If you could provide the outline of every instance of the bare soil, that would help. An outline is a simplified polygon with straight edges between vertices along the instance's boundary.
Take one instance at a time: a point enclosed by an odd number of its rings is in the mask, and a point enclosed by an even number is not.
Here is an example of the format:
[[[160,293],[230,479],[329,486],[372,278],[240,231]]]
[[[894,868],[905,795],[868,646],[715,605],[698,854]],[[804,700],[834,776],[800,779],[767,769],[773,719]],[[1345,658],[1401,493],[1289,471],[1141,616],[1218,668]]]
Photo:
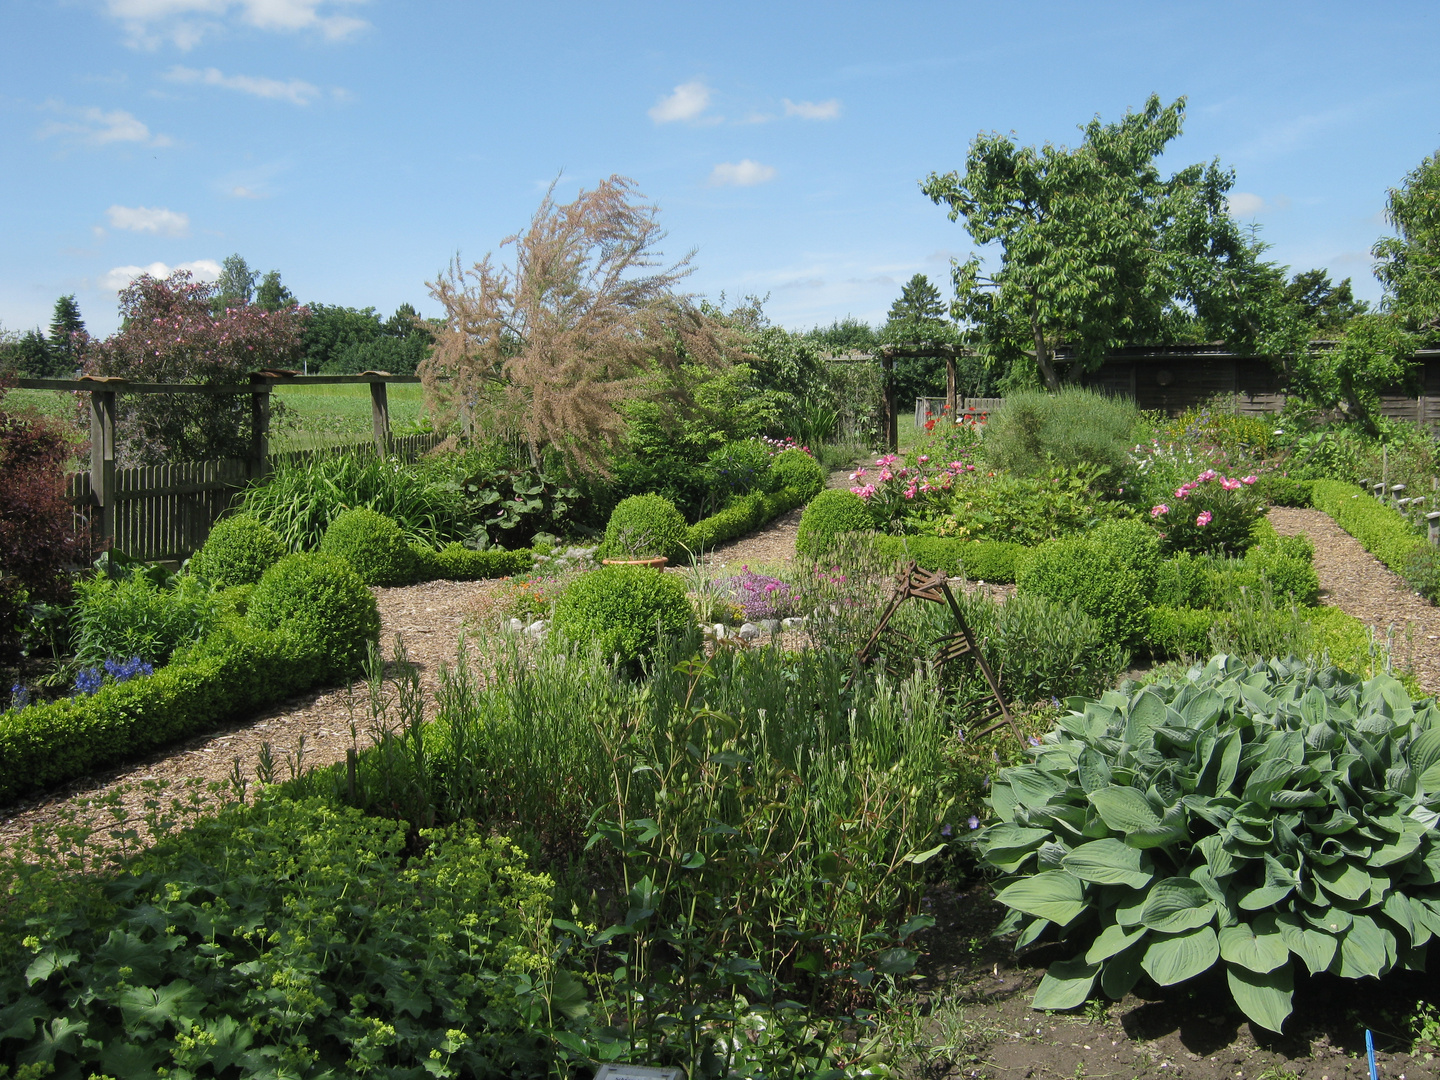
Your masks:
[[[989,937],[1002,913],[987,882],[956,867],[960,879],[937,886],[926,900],[938,924],[924,935],[927,952],[915,990],[914,1007],[899,1019],[908,1058],[899,1067],[909,1077],[1009,1080],[1094,1077],[1133,1078],[1185,1077],[1201,1080],[1350,1080],[1368,1076],[1363,1033],[1374,1031],[1380,1076],[1392,1080],[1440,1077],[1429,1044],[1412,1049],[1417,1002],[1440,1002],[1440,985],[1424,975],[1398,974],[1380,982],[1357,983],[1326,977],[1297,979],[1294,1014],[1283,1038],[1252,1027],[1232,1005],[1224,983],[1129,995],[1119,1003],[1094,1003],[1069,1015],[1037,1013],[1027,1003],[1047,964],[1064,954],[1042,950],[1017,959],[1007,944]],[[152,779],[225,781],[238,762],[249,775],[265,741],[282,763],[304,741],[304,766],[338,762],[356,738],[365,745],[366,687],[360,683],[295,698],[253,718],[0,811],[0,851],[32,829],[109,791],[118,791],[138,817],[143,794],[133,790],[136,781]],[[1322,596],[1394,640],[1397,663],[1410,666],[1428,692],[1440,688],[1440,611],[1422,600],[1318,510],[1275,509],[1270,516],[1280,533],[1306,533],[1314,543]],[[386,659],[394,660],[397,633],[429,693],[438,685],[440,667],[453,656],[464,621],[487,622],[500,583],[431,582],[413,587],[377,590]],[[792,560],[799,511],[787,514],[756,534],[716,549],[709,557],[713,569],[773,566]]]

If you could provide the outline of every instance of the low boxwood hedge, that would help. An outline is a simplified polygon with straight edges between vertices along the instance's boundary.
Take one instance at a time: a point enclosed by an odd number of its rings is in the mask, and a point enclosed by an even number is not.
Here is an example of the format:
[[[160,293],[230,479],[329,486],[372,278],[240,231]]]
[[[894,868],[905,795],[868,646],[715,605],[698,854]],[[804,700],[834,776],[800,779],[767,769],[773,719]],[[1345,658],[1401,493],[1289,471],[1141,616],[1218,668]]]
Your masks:
[[[876,535],[873,544],[875,552],[883,559],[897,561],[914,560],[923,570],[942,571],[951,576],[964,576],[970,580],[994,583],[1011,583],[1015,581],[1016,561],[1026,549],[1023,545],[1001,541],[980,541],[922,536],[900,536]]]
[[[801,505],[806,501],[801,491],[788,487],[774,493],[756,492],[735,498],[721,511],[697,522],[688,529],[686,545],[690,552],[698,553],[754,531],[780,515]]]
[[[534,567],[534,552],[528,549],[508,550],[496,548],[480,551],[469,549],[458,543],[453,543],[437,551],[420,545],[410,545],[414,563],[414,581],[440,580],[480,580],[526,573]]]
[[[1339,481],[1321,480],[1313,482],[1312,497],[1314,507],[1328,514],[1344,529],[1393,571],[1403,575],[1413,553],[1425,543],[1406,519],[1394,509],[1375,499],[1354,485]]]

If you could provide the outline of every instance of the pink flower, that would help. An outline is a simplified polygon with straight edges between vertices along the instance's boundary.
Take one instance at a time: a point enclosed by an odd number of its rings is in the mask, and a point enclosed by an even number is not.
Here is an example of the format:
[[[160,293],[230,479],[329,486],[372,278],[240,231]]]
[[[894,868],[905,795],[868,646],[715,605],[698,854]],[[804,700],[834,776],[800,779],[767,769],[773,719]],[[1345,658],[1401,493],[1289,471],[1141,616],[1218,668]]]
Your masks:
[[[967,471],[975,471],[975,466],[972,464],[966,466]]]
[[[1254,475],[1249,475],[1241,478],[1241,483],[1247,485],[1251,485],[1258,481],[1258,477]]]
[[[1189,485],[1183,485],[1174,492],[1175,498],[1182,500],[1186,499],[1190,490],[1191,490]]]
[[[1156,518],[1169,512],[1170,509],[1168,505],[1164,504],[1159,504],[1151,508],[1150,515],[1151,513],[1152,518]]]
[[[1216,478],[1219,474],[1214,469],[1207,469],[1196,478],[1197,483],[1207,482]]]
[[[1203,511],[1196,519],[1196,525],[1199,527],[1205,527],[1212,521],[1212,513],[1208,511]]]
[[[1231,491],[1239,489],[1242,485],[1241,480],[1230,478],[1225,478],[1221,480],[1221,486],[1224,490]]]
[[[950,471],[957,472],[964,471],[965,467],[964,463],[957,461],[949,463],[947,467]]]
[[[867,470],[863,467],[858,469],[851,475],[851,479],[858,480],[862,479],[865,477]]]
[[[873,484],[867,484],[862,487],[860,486],[850,488],[851,492],[864,499],[869,499],[874,495],[876,490]]]
[[[928,463],[930,459],[929,455],[920,455],[918,458],[918,463],[923,464]]]
[[[882,483],[887,482],[894,478],[890,470],[887,468],[882,470],[879,478]]]

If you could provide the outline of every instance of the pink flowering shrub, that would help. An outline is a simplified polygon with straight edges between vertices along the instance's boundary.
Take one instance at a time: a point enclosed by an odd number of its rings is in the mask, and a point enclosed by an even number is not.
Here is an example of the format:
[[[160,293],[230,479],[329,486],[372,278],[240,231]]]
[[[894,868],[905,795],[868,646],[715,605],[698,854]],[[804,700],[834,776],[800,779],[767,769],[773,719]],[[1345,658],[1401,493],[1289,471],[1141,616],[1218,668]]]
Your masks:
[[[776,578],[756,573],[744,566],[740,574],[717,579],[713,584],[716,592],[740,607],[748,621],[783,618],[795,614],[800,595],[792,586]]]
[[[1149,515],[1153,524],[1160,532],[1165,549],[1172,552],[1211,553],[1242,555],[1250,545],[1252,528],[1265,510],[1265,501],[1252,489],[1258,477],[1251,475],[1232,479],[1210,467],[1174,490],[1169,500],[1150,507]]]

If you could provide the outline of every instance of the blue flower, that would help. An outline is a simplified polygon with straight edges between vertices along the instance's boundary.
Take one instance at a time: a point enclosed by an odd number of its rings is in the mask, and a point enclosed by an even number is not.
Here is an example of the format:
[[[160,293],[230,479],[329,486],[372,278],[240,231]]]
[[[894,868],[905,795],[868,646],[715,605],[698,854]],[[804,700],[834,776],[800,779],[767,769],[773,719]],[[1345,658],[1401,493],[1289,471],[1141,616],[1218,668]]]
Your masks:
[[[76,676],[75,683],[75,690],[76,694],[92,695],[98,691],[103,683],[103,676],[99,667],[90,667],[81,670]]]
[[[17,710],[27,707],[31,702],[32,698],[29,688],[18,682],[13,684],[10,691],[11,695],[11,708]]]
[[[952,827],[949,823],[945,823],[940,830],[942,837],[949,838],[952,834]]]
[[[971,830],[979,829],[980,823],[978,817],[972,814],[967,820],[968,825]]]
[[[148,676],[153,674],[153,666],[136,656],[122,662],[108,657],[104,664],[106,673],[117,683],[122,683],[137,676]]]

